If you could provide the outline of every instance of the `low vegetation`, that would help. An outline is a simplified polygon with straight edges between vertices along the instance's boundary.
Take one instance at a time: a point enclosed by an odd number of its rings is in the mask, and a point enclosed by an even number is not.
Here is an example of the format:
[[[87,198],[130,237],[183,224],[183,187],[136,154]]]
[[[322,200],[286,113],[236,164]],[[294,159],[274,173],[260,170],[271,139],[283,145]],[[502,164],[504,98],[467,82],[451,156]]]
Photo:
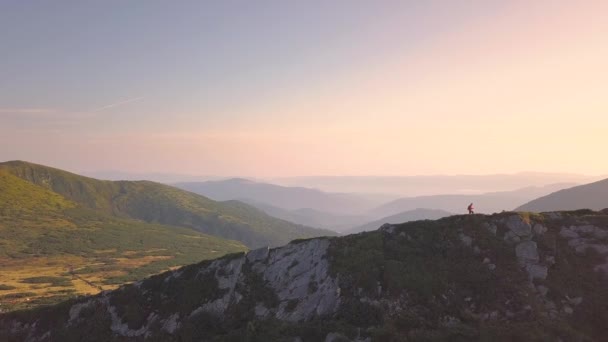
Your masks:
[[[572,248],[570,240],[560,233],[564,227],[583,227],[580,233],[588,242],[595,233],[594,243],[604,244],[608,237],[608,213],[577,211],[547,214],[505,213],[490,216],[478,215],[455,216],[435,221],[421,221],[385,227],[377,231],[329,239],[329,248],[319,257],[329,262],[325,269],[312,267],[320,275],[303,284],[309,294],[327,290],[327,278],[323,284],[316,281],[328,276],[338,281],[326,294],[338,291],[340,299],[332,309],[303,321],[280,320],[274,314],[258,316],[258,307],[275,312],[281,308],[289,314],[299,311],[307,296],[280,299],[281,288],[269,287],[272,280],[256,270],[262,264],[245,262],[239,269],[238,254],[185,267],[173,272],[154,276],[135,286],[126,286],[105,296],[80,299],[49,308],[18,312],[5,316],[4,326],[13,326],[11,322],[36,322],[39,335],[51,330],[52,337],[61,337],[66,341],[76,341],[88,334],[100,341],[120,341],[128,333],[149,334],[151,340],[168,341],[200,340],[217,341],[322,341],[331,335],[338,341],[360,340],[385,341],[600,341],[608,334],[605,323],[608,318],[606,274],[594,268],[607,262],[606,255],[591,249],[583,253]],[[517,245],[536,243],[540,263],[549,266],[547,278],[531,278],[523,266]],[[225,277],[240,271],[229,305],[219,314],[213,314],[230,290]],[[77,327],[65,323],[74,304],[90,303],[79,316],[81,320]],[[284,263],[287,274],[292,269],[311,261]],[[292,246],[316,246],[308,240],[298,240]],[[524,229],[521,240],[508,235],[518,229]],[[128,331],[115,327],[116,319],[127,325]],[[111,309],[103,307],[103,298],[108,298]],[[112,317],[108,312],[114,310],[120,318]],[[318,247],[305,247],[313,254]],[[3,324],[0,316],[0,339]]]
[[[103,181],[81,176],[57,169],[25,162],[14,162],[0,163],[0,169],[11,175],[16,176],[39,187],[37,193],[30,196],[35,197],[45,189],[50,190],[54,195],[44,210],[73,205],[69,201],[85,208],[114,217],[136,219],[151,223],[190,228],[207,234],[241,242],[251,248],[283,245],[294,239],[306,237],[313,237],[333,234],[332,232],[298,225],[274,218],[253,207],[237,201],[217,202],[196,194],[163,184],[147,181]]]
[[[0,311],[8,311],[55,303],[78,295],[95,293],[172,268],[247,249],[241,243],[202,234],[191,229],[150,224],[132,219],[119,218],[84,207],[42,187],[33,184],[0,169]]]

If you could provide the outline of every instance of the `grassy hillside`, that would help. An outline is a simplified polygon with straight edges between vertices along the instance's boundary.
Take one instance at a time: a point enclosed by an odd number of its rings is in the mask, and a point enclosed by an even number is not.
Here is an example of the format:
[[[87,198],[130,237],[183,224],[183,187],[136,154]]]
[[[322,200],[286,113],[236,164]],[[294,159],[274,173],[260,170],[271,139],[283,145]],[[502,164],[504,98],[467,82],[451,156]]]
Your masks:
[[[574,187],[555,192],[545,196],[538,198],[523,205],[515,210],[540,212],[544,211],[567,210],[589,209],[596,210],[600,210],[608,207],[608,178],[601,181]]]
[[[0,311],[53,303],[78,294],[88,294],[114,288],[119,284],[136,280],[174,267],[220,256],[225,254],[246,250],[245,246],[240,243],[202,234],[190,229],[150,224],[138,220],[119,218],[84,207],[58,194],[20,178],[0,169]]]
[[[76,203],[95,211],[118,217],[139,219],[149,223],[154,223],[192,228],[206,234],[239,241],[252,248],[269,245],[275,246],[284,244],[294,239],[326,235],[332,235],[329,231],[314,229],[274,218],[252,207],[236,201],[217,202],[202,196],[166,185],[147,181],[103,181],[44,166],[18,161],[0,163],[0,168],[16,176],[57,193]]]

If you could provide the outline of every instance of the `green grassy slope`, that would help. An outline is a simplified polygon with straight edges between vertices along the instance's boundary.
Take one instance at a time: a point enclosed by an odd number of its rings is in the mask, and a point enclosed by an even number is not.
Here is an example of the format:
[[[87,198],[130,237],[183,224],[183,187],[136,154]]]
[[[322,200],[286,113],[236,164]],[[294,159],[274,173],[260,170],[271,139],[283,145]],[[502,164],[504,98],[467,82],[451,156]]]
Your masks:
[[[102,289],[110,289],[119,284],[135,280],[174,267],[220,256],[229,253],[243,251],[247,248],[241,243],[199,233],[190,229],[152,224],[137,220],[116,217],[84,207],[56,193],[15,176],[0,168],[0,311],[56,302],[77,294],[95,293]]]
[[[53,168],[20,161],[0,163],[0,168],[25,180],[53,191],[81,205],[94,210],[118,217],[139,219],[147,222],[178,226],[191,228],[207,234],[240,241],[252,248],[268,245],[275,246],[284,244],[294,239],[333,234],[331,232],[307,227],[274,218],[252,207],[236,201],[217,202],[202,196],[162,184],[146,181],[103,181],[81,176]]]

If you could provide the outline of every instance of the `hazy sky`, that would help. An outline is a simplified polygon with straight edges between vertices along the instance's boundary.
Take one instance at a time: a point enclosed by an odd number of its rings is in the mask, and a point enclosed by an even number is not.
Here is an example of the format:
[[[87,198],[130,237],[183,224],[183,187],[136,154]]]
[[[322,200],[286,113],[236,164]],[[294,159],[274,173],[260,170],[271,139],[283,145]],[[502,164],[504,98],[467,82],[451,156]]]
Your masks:
[[[6,1],[0,1],[0,160],[22,159],[74,170],[114,170],[248,176],[470,174],[514,172],[525,170],[606,174],[608,170],[608,1],[352,1],[79,1]]]

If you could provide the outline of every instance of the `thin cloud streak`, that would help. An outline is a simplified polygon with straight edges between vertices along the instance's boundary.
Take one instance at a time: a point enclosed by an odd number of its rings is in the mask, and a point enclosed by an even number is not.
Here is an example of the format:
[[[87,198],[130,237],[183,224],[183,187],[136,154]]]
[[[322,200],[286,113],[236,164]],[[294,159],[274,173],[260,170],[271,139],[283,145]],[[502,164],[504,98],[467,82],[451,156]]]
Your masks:
[[[99,112],[104,110],[113,108],[121,106],[130,103],[141,100],[145,98],[146,97],[142,96],[140,97],[132,98],[118,102],[103,106],[99,108],[95,109],[89,112],[94,113]]]

